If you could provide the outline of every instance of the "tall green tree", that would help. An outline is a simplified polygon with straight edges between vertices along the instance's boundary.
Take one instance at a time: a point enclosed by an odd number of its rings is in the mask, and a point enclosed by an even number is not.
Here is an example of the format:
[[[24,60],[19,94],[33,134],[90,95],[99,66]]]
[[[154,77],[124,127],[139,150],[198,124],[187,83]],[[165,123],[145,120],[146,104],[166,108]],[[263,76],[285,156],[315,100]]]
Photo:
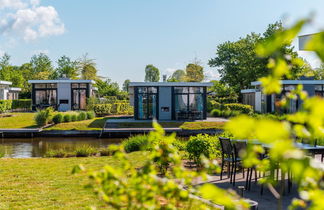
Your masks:
[[[96,80],[96,85],[98,89],[98,93],[100,97],[109,96],[118,96],[119,92],[120,92],[118,83],[117,82],[113,82],[112,80],[108,78],[109,79],[104,80],[104,81],[100,79]]]
[[[145,69],[145,82],[159,82],[160,78],[160,73],[159,69],[154,66],[150,64],[151,65],[147,65]]]
[[[25,80],[22,73],[19,68],[19,67],[10,65],[10,61],[11,57],[7,54],[5,53],[0,59],[0,80],[8,81],[12,82],[12,86],[22,88],[24,87],[24,80]]]
[[[180,69],[179,69],[174,72],[173,73],[168,79],[168,82],[185,82],[186,80],[186,74],[184,70]]]
[[[32,56],[30,63],[31,65],[31,78],[29,79],[41,80],[52,79],[52,77],[54,74],[54,68],[50,59],[46,54],[42,53],[40,53],[40,54]]]
[[[187,65],[186,70],[186,81],[189,82],[200,82],[204,80],[204,74],[203,67],[200,65],[196,63],[191,63]]]
[[[322,63],[319,68],[315,68],[313,71],[315,79],[320,80],[324,80],[324,63]]]
[[[128,79],[126,79],[123,84],[123,91],[124,91],[128,92],[129,90],[129,86],[130,80]]]
[[[78,61],[78,67],[81,74],[81,79],[90,80],[97,80],[98,78],[97,74],[98,70],[97,71],[95,60],[93,59],[88,58],[88,54],[84,54]]]
[[[251,88],[251,82],[268,75],[269,73],[267,66],[268,61],[272,56],[264,58],[257,56],[255,48],[257,44],[263,41],[274,34],[284,30],[281,22],[277,22],[273,24],[270,24],[265,32],[261,34],[252,33],[234,42],[228,41],[217,46],[216,55],[215,57],[209,60],[209,66],[217,68],[222,82],[234,88],[238,95],[241,89]],[[292,65],[292,69],[290,79],[295,79],[299,77],[304,69],[303,69],[296,65],[291,64],[290,60],[299,56],[291,45],[285,44],[277,53],[281,53],[286,58],[288,63]]]
[[[58,59],[57,63],[58,67],[56,69],[53,77],[60,78],[66,77],[67,78],[73,79],[77,79],[79,75],[77,65],[78,63],[75,61],[73,61],[68,57],[65,55]]]

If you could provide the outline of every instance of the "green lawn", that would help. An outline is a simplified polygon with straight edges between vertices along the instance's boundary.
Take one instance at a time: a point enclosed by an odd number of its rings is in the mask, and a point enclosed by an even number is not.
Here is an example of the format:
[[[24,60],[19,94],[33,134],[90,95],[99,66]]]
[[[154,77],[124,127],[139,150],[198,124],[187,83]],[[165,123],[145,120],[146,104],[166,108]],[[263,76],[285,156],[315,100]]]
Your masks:
[[[63,123],[57,124],[53,126],[46,129],[47,130],[101,130],[103,127],[107,118],[94,118],[96,119],[89,120],[79,121],[67,123]]]
[[[90,182],[86,174],[71,175],[71,170],[75,165],[82,164],[89,169],[99,169],[105,165],[118,165],[118,162],[111,157],[92,157],[86,158],[47,159],[45,158],[29,159],[0,159],[0,209],[85,209],[90,206],[104,207],[103,203],[96,197],[91,189],[85,189],[83,186]],[[135,166],[141,166],[144,162],[147,156],[142,152],[129,153],[129,158]]]
[[[39,127],[35,124],[34,117],[35,113],[10,113],[11,117],[2,117],[5,115],[0,115],[0,128],[8,129],[13,128],[35,128]]]
[[[225,123],[223,122],[160,122],[160,125],[165,128],[175,128],[179,127],[185,130],[192,130],[211,129],[223,129]],[[152,128],[152,123],[146,122],[140,123],[142,122],[138,122],[134,123],[135,122],[131,123],[121,123],[119,124],[119,128]]]
[[[61,123],[48,128],[45,130],[101,130],[103,127],[106,121],[109,117],[100,117],[90,120],[81,121],[66,123]],[[35,113],[11,113],[12,117],[4,117],[0,118],[0,128],[37,128],[37,125],[35,124],[34,117]],[[213,129],[222,129],[225,123],[223,122],[161,122],[162,127],[167,128],[175,128],[179,127],[185,130],[190,130]],[[117,128],[152,128],[152,122],[131,122],[129,123],[120,123]]]

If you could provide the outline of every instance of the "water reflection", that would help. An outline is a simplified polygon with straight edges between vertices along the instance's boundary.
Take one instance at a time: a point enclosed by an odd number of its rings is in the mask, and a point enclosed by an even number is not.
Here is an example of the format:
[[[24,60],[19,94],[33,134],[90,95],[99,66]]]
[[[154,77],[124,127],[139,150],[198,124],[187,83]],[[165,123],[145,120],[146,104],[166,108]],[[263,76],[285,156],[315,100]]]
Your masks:
[[[85,145],[91,146],[95,148],[99,148],[106,147],[111,144],[119,144],[121,141],[121,139],[110,139],[104,138],[106,139],[90,138],[35,138],[31,139],[0,139],[0,154],[2,154],[6,157],[11,158],[22,158],[41,157],[49,150],[54,150],[63,149],[72,152],[78,147]]]

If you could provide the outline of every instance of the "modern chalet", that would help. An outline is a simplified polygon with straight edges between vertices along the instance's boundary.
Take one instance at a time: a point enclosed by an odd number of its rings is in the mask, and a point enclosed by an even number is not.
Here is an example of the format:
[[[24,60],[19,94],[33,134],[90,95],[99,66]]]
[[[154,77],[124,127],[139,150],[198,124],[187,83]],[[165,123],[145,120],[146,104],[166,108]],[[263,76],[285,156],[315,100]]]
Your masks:
[[[261,84],[259,81],[252,82],[251,85],[255,87],[254,89],[249,89],[241,90],[243,97],[243,103],[248,104],[253,106],[255,111],[263,113],[280,112],[293,113],[300,109],[302,105],[303,101],[301,99],[291,100],[289,102],[289,106],[287,109],[283,110],[279,107],[275,105],[284,97],[286,93],[291,91],[295,89],[299,84],[303,85],[303,90],[308,93],[308,96],[317,96],[324,97],[324,80],[315,80],[311,77],[303,77],[299,80],[281,80],[282,86],[282,90],[280,94],[266,95],[262,93],[262,89]]]
[[[153,119],[162,120],[177,120],[182,121],[201,120],[206,119],[207,115],[206,113],[207,87],[212,86],[212,83],[180,82],[132,82],[129,84],[130,102],[134,107],[134,116],[135,120],[149,120]]]
[[[92,86],[95,82],[92,80],[81,80],[61,79],[56,80],[31,80],[27,81],[32,85],[32,104],[33,110],[40,108],[53,107],[59,111],[80,110],[85,110],[86,108],[87,98],[95,95],[95,91],[96,89]]]
[[[11,87],[10,87],[12,84],[12,82],[6,81],[0,81],[0,100],[14,100],[18,99],[19,95],[19,93],[21,90],[21,88]]]

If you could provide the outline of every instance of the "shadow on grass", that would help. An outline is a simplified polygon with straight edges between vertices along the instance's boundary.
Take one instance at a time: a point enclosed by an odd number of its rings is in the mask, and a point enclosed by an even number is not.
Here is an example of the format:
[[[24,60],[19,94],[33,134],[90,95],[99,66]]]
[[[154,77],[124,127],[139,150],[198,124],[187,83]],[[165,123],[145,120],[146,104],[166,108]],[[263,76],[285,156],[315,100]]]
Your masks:
[[[91,122],[88,126],[88,128],[103,128],[105,124],[105,122],[110,118],[108,117],[103,117],[105,118],[96,119]]]

